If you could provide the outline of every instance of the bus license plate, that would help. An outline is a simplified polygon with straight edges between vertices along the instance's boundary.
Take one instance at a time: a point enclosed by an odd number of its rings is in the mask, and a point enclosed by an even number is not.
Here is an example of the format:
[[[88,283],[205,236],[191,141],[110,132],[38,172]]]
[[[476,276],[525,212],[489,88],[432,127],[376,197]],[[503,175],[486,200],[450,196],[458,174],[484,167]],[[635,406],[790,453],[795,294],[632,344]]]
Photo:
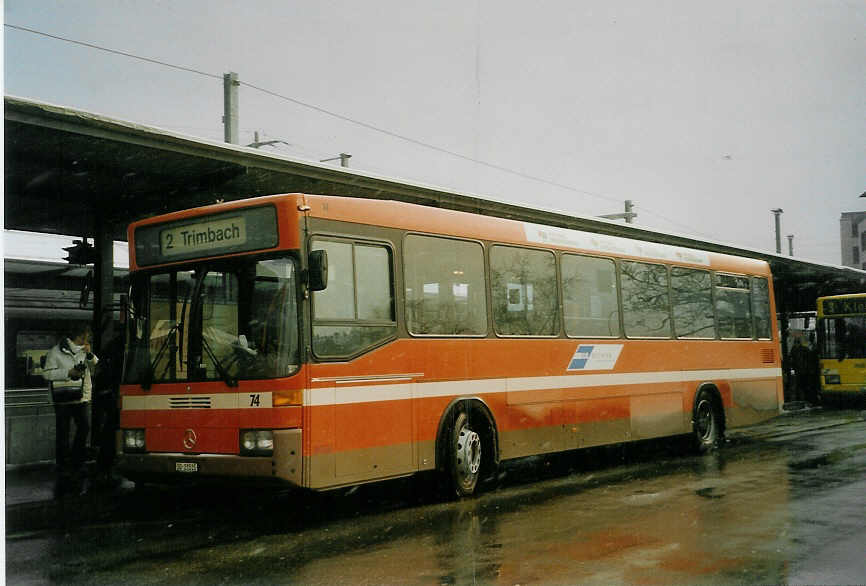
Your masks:
[[[191,473],[198,472],[198,463],[182,462],[176,462],[176,471],[178,472]]]

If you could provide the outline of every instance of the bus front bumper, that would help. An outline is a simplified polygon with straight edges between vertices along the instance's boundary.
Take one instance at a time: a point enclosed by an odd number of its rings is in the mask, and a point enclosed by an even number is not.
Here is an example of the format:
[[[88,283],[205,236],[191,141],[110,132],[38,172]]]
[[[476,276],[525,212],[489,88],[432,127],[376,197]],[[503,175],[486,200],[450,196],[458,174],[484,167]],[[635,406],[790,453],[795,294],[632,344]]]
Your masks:
[[[825,384],[822,389],[822,393],[826,395],[850,396],[861,395],[866,395],[866,385],[858,384],[849,384],[827,385]]]
[[[272,456],[243,456],[231,454],[146,453],[121,453],[116,467],[121,474],[133,481],[148,481],[170,483],[190,482],[221,479],[234,481],[273,482],[302,486],[301,429],[274,430],[274,451]]]

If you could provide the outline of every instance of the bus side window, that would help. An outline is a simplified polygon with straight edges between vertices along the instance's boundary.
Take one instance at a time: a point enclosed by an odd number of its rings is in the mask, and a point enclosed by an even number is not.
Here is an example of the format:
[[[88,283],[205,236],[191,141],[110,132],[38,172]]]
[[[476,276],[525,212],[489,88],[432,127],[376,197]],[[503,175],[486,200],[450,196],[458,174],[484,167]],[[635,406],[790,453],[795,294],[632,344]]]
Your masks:
[[[663,265],[626,261],[620,261],[623,311],[626,337],[670,338],[672,330],[670,315],[670,299],[667,267]]]
[[[314,239],[312,249],[327,251],[328,263],[328,285],[326,289],[313,293],[313,352],[318,357],[328,359],[349,357],[376,346],[396,334],[391,253],[390,248],[380,245],[350,241]]]
[[[671,284],[674,321],[674,328],[678,338],[712,339],[716,337],[716,329],[712,298],[712,283],[710,271],[677,267],[671,267]]]
[[[752,327],[750,286],[748,277],[716,273],[716,282],[715,299],[719,333],[722,339],[752,339]]]
[[[490,259],[491,286],[493,302],[494,325],[497,333],[504,335],[555,336],[559,331],[558,308],[558,290],[555,268],[555,258],[552,252],[498,245],[491,248]]]
[[[772,339],[771,329],[769,291],[768,282],[766,278],[752,277],[752,310],[755,328],[755,336],[759,339]]]
[[[485,286],[483,252],[481,245],[475,242],[408,234],[404,242],[405,292],[407,327],[410,333],[418,335],[449,335],[484,336],[487,332],[486,290]]]
[[[561,259],[565,333],[571,337],[618,337],[620,333],[620,321],[617,295],[615,265],[610,259],[564,254]]]

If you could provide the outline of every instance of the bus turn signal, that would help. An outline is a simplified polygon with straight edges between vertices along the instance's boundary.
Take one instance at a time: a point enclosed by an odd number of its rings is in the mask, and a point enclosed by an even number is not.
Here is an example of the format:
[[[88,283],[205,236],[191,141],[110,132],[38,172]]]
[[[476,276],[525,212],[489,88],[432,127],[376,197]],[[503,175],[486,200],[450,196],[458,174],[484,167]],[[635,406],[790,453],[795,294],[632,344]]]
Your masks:
[[[292,406],[302,405],[303,401],[303,389],[292,389],[294,390],[274,391],[272,395],[273,407]]]

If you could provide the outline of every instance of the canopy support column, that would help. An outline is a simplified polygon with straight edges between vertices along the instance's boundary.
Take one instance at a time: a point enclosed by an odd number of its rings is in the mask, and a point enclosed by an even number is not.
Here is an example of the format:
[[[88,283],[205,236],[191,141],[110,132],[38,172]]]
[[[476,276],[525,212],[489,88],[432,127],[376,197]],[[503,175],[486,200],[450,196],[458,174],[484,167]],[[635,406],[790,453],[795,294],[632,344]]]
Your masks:
[[[94,239],[95,256],[93,285],[94,297],[94,306],[93,329],[94,334],[93,347],[97,352],[102,349],[102,345],[105,341],[114,339],[112,314],[114,269],[112,227],[103,214],[98,212],[96,222],[96,233]]]

